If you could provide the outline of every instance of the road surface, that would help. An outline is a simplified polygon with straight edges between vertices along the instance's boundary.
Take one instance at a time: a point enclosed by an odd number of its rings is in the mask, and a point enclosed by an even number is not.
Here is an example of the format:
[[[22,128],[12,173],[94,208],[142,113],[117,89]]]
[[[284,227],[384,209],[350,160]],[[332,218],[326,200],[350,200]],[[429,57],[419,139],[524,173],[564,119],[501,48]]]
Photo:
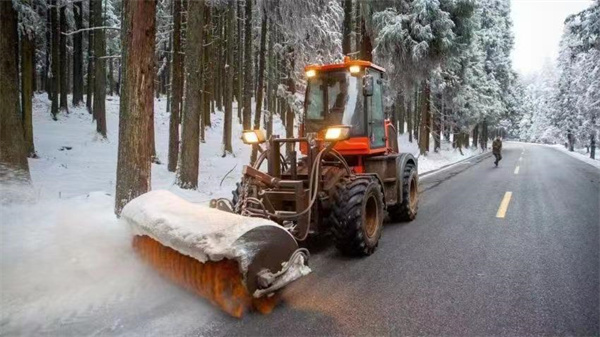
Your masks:
[[[422,177],[419,185],[422,191],[418,218],[410,223],[386,225],[378,250],[371,257],[355,259],[342,256],[328,244],[313,244],[311,266],[313,273],[288,287],[283,294],[283,301],[271,315],[249,314],[239,321],[215,310],[205,317],[207,310],[202,300],[181,292],[161,306],[144,307],[142,298],[134,304],[115,304],[95,315],[78,317],[73,324],[55,323],[36,331],[43,334],[78,335],[83,334],[225,336],[241,335],[264,336],[301,335],[449,335],[471,336],[492,335],[600,335],[600,299],[599,276],[600,170],[549,147],[516,143],[505,144],[504,157],[497,169],[489,155],[467,161],[436,173]]]

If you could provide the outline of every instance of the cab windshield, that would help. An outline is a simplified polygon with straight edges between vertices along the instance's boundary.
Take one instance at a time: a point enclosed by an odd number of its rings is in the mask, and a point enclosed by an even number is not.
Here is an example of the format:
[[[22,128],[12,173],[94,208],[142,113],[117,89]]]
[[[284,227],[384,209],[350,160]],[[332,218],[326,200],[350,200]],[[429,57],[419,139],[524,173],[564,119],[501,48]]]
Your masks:
[[[332,125],[352,125],[350,136],[361,136],[365,134],[365,116],[363,112],[363,107],[362,82],[359,77],[352,76],[347,70],[334,71],[319,73],[314,77],[308,80],[306,100],[306,109],[305,128],[306,132],[318,132]]]

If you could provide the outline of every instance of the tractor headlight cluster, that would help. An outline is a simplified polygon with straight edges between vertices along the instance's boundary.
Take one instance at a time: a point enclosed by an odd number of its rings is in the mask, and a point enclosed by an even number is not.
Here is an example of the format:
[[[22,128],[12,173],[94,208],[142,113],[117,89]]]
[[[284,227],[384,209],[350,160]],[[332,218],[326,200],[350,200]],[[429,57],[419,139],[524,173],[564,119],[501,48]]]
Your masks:
[[[244,130],[242,134],[242,139],[243,143],[251,145],[255,144],[259,144],[265,142],[265,136],[262,130]]]
[[[351,74],[356,74],[360,72],[361,71],[361,67],[357,65],[353,65],[349,67],[349,70]]]
[[[325,140],[330,141],[342,141],[347,139],[350,138],[350,126],[343,125],[341,126],[333,126],[326,129],[325,136]]]
[[[316,71],[315,69],[310,69],[306,71],[306,77],[309,78],[315,77],[317,72]]]

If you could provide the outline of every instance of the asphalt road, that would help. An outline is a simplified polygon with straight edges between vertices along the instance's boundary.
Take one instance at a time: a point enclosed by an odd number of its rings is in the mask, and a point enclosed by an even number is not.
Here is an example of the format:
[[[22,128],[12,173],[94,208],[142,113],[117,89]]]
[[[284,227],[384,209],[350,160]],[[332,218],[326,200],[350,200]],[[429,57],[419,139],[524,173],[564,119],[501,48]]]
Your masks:
[[[506,144],[499,167],[495,169],[492,157],[479,158],[422,178],[420,207],[417,219],[411,223],[389,224],[385,227],[379,249],[370,257],[359,259],[344,258],[329,246],[314,254],[310,264],[314,272],[286,289],[280,306],[269,316],[249,315],[240,320],[224,317],[207,327],[203,326],[192,331],[190,335],[303,335],[528,335],[600,335],[600,292],[599,281],[600,172],[595,168],[554,149],[542,146],[514,143]],[[504,219],[496,217],[501,201],[509,190],[512,194]]]
[[[279,336],[346,335],[444,335],[467,336],[498,335],[600,335],[600,329],[600,248],[600,171],[557,150],[542,146],[514,143],[505,145],[504,158],[497,169],[489,155],[466,161],[433,174],[423,176],[420,181],[421,197],[418,218],[410,223],[386,224],[378,250],[367,258],[346,258],[327,243],[311,244],[311,274],[284,289],[280,305],[269,315],[251,313],[240,319],[235,319],[207,305],[206,301],[150,275],[146,286],[124,297],[118,294],[104,304],[74,312],[58,320],[46,322],[40,307],[41,324],[0,329],[7,335],[17,334],[74,336],[93,335]],[[507,192],[513,192],[502,219],[496,215]],[[0,328],[9,323],[0,322]]]

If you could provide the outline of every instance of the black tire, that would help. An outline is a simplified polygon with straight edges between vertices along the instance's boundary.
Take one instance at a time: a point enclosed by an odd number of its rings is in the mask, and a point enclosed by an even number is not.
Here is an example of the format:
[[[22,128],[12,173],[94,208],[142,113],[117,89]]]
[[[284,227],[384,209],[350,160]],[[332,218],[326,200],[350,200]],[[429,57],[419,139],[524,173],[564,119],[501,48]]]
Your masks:
[[[415,219],[417,214],[419,194],[418,189],[418,173],[416,168],[412,163],[407,163],[402,174],[403,179],[402,192],[403,199],[402,202],[396,205],[388,207],[388,214],[392,222],[403,221],[411,221]]]
[[[363,256],[372,254],[378,245],[382,230],[384,215],[384,208],[382,188],[376,179],[356,176],[343,179],[337,184],[337,190],[333,197],[333,204],[329,219],[332,226],[333,237],[337,248],[346,255]]]

